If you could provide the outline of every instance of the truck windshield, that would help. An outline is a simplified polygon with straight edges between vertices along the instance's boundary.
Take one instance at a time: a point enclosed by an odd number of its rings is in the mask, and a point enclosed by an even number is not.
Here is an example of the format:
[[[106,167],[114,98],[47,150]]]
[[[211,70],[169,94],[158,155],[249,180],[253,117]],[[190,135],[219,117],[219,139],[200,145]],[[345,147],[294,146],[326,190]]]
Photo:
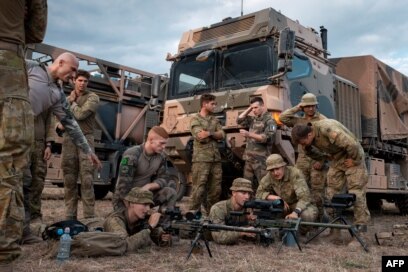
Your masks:
[[[206,61],[200,62],[196,60],[198,54],[188,55],[173,64],[171,70],[169,90],[169,95],[168,99],[171,99],[227,89],[241,89],[249,87],[254,87],[269,84],[268,78],[276,73],[277,60],[273,45],[273,38],[263,41],[254,41],[229,47],[222,50],[215,50]]]

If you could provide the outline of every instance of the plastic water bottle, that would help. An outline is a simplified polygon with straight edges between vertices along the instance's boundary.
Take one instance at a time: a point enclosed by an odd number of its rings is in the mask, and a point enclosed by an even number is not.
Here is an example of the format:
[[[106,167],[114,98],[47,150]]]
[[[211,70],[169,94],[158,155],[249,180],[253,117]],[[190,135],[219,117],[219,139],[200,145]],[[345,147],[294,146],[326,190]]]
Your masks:
[[[68,227],[66,227],[64,231],[64,234],[60,237],[59,250],[58,248],[57,260],[60,264],[61,263],[69,259],[70,255],[71,243],[72,240],[70,234],[70,228]]]

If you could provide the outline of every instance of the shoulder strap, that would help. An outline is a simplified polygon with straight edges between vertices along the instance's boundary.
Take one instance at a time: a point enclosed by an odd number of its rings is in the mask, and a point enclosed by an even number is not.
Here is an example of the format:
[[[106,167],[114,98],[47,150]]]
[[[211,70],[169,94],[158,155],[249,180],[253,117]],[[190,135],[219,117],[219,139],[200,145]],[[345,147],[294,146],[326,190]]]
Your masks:
[[[59,234],[58,236],[58,229],[63,229],[63,230],[67,227],[71,228],[70,229],[70,236],[72,237],[82,232],[86,232],[88,231],[88,227],[79,221],[77,220],[66,220],[64,221],[60,221],[46,227],[44,231],[42,232],[42,236],[43,240],[53,239],[55,240],[59,240],[60,236]]]

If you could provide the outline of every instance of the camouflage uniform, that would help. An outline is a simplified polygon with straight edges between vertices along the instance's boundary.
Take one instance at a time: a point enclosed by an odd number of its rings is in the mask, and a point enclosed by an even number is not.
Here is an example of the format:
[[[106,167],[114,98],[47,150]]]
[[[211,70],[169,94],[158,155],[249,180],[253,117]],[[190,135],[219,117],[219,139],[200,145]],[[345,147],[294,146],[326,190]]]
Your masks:
[[[153,198],[155,205],[167,206],[168,208],[172,208],[176,204],[177,198],[177,194],[175,190],[176,186],[175,182],[171,180],[167,173],[166,164],[166,157],[162,154],[146,155],[144,145],[135,146],[126,150],[120,164],[119,174],[114,194],[112,200],[114,210],[118,210],[124,208],[123,199],[134,187],[142,187],[147,184],[153,182],[160,185],[160,189],[153,192]]]
[[[252,181],[253,189],[256,190],[261,179],[267,174],[265,161],[270,153],[267,145],[273,141],[273,137],[276,131],[276,123],[269,112],[266,112],[259,117],[253,116],[246,116],[243,118],[238,118],[237,123],[242,126],[249,128],[249,132],[262,135],[263,140],[259,142],[252,138],[247,138],[246,147],[243,158],[245,162],[243,177]]]
[[[340,193],[346,188],[348,192],[356,195],[356,201],[354,204],[354,217],[356,225],[367,225],[370,219],[370,215],[366,201],[366,185],[368,181],[368,173],[365,165],[364,152],[363,148],[353,134],[349,130],[336,120],[327,119],[313,123],[312,127],[315,137],[311,145],[305,148],[306,154],[314,159],[320,159],[325,157],[331,161],[329,170],[327,174],[327,184],[328,182],[327,195],[328,199],[332,198],[334,194]],[[344,165],[344,161],[349,158],[354,161],[354,166],[349,168]]]
[[[85,154],[76,146],[68,135],[64,135],[62,150],[62,156],[61,167],[63,171],[65,211],[66,218],[77,218],[78,194],[78,189],[77,182],[79,177],[81,181],[81,198],[83,206],[83,218],[95,217],[95,198],[93,185],[94,171],[94,167]],[[94,149],[94,132],[96,111],[99,103],[99,97],[94,93],[87,90],[75,100],[77,101],[72,103],[71,108],[72,112],[87,140],[92,149]]]
[[[23,56],[23,48],[26,43],[41,42],[45,33],[47,14],[46,1],[35,0],[29,1],[2,1],[0,3],[0,242],[0,266],[7,265],[19,256],[21,251],[18,241],[21,237],[24,217],[22,172],[28,162],[29,150],[34,138],[34,120],[28,98],[27,76]]]
[[[127,208],[122,208],[111,213],[105,220],[103,227],[106,232],[111,232],[123,235],[127,242],[127,251],[130,252],[135,251],[144,247],[150,246],[152,241],[159,243],[158,242],[162,228],[156,228],[150,231],[147,219],[140,220],[134,223],[130,223],[128,217],[128,212]],[[147,204],[153,204],[152,195],[151,191],[145,191],[134,187],[124,199],[132,203]]]
[[[34,145],[30,153],[30,161],[27,168],[24,171],[24,186],[25,208],[29,214],[25,217],[40,218],[42,217],[41,210],[41,195],[44,188],[44,184],[47,168],[46,162],[44,159],[44,152],[46,148],[46,143],[54,142],[53,133],[54,125],[52,120],[54,119],[50,112],[46,112],[37,116],[34,121],[34,132],[35,130],[34,138],[35,140]]]
[[[318,162],[323,165],[325,161],[324,159],[319,160],[315,160],[305,155],[302,147],[298,145],[298,157],[296,163],[296,167],[301,170],[310,189],[314,203],[315,203],[319,210],[319,217],[323,216],[323,204],[325,195],[326,179],[326,172],[324,168],[318,170],[313,168],[313,165]],[[304,117],[297,116],[296,114],[298,111],[298,106],[285,110],[280,116],[280,121],[284,124],[289,127],[293,127],[297,124],[301,124],[305,125],[309,123],[313,123],[317,121],[327,119],[323,114],[316,112],[314,116],[309,120]]]
[[[229,215],[232,210],[233,212],[232,199],[221,201],[217,203],[212,206],[210,211],[209,218],[212,223],[226,225],[226,220]],[[241,236],[239,232],[227,231],[216,231],[211,233],[214,241],[219,244],[233,244],[237,243]],[[240,218],[236,220],[242,221],[241,220],[245,220],[245,218]],[[241,216],[244,217],[246,216]]]
[[[318,211],[316,207],[312,202],[310,191],[300,170],[292,166],[286,166],[285,172],[282,180],[277,180],[269,173],[262,179],[256,193],[256,199],[266,199],[269,194],[280,196],[289,206],[291,210],[286,214],[289,214],[297,208],[301,210],[300,218],[304,221],[308,221],[312,222],[316,220]]]
[[[221,189],[222,171],[221,158],[218,148],[218,142],[210,136],[200,141],[197,137],[198,133],[203,130],[211,132],[222,132],[225,138],[225,134],[219,121],[215,117],[210,115],[206,117],[204,117],[198,114],[190,120],[190,127],[191,133],[194,139],[193,149],[192,170],[192,194],[190,208],[192,210],[199,210],[202,203],[207,210],[207,211],[219,200]]]

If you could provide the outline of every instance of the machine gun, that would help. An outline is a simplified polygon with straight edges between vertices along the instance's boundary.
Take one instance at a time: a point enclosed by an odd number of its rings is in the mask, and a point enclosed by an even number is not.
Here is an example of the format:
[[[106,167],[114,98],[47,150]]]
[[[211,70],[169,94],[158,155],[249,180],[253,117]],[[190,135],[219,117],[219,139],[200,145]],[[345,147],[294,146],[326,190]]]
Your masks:
[[[307,222],[301,221],[301,219],[283,219],[284,203],[282,199],[272,201],[264,200],[253,200],[245,202],[244,208],[248,208],[253,209],[253,214],[257,216],[256,220],[253,222],[238,222],[241,224],[251,225],[257,228],[268,228],[270,231],[274,229],[283,233],[282,242],[278,250],[279,253],[285,240],[289,234],[292,235],[300,251],[302,250],[297,239],[297,233],[300,225],[307,226],[320,227],[321,229],[312,237],[305,242],[306,244],[315,238],[327,228],[347,229],[352,237],[353,237],[359,242],[366,252],[368,252],[367,246],[364,242],[358,235],[355,227],[347,222],[342,213],[348,208],[352,206],[355,200],[355,194],[338,194],[333,196],[332,200],[324,204],[325,207],[329,207],[335,209],[337,217],[329,223]],[[245,212],[235,212],[231,213],[231,217],[240,217]],[[232,218],[229,222],[229,224],[234,225],[234,219]],[[338,220],[342,224],[335,224]]]
[[[241,232],[254,233],[265,239],[271,239],[271,230],[267,228],[263,228],[243,227],[214,224],[209,220],[202,220],[200,212],[188,212],[183,216],[179,207],[175,207],[174,209],[166,210],[164,218],[160,224],[163,230],[174,235],[180,235],[181,233],[191,239],[192,239],[191,246],[187,256],[187,260],[189,259],[194,249],[201,248],[200,240],[203,240],[208,253],[211,258],[212,254],[209,245],[208,238],[211,232],[218,231],[230,231]]]

